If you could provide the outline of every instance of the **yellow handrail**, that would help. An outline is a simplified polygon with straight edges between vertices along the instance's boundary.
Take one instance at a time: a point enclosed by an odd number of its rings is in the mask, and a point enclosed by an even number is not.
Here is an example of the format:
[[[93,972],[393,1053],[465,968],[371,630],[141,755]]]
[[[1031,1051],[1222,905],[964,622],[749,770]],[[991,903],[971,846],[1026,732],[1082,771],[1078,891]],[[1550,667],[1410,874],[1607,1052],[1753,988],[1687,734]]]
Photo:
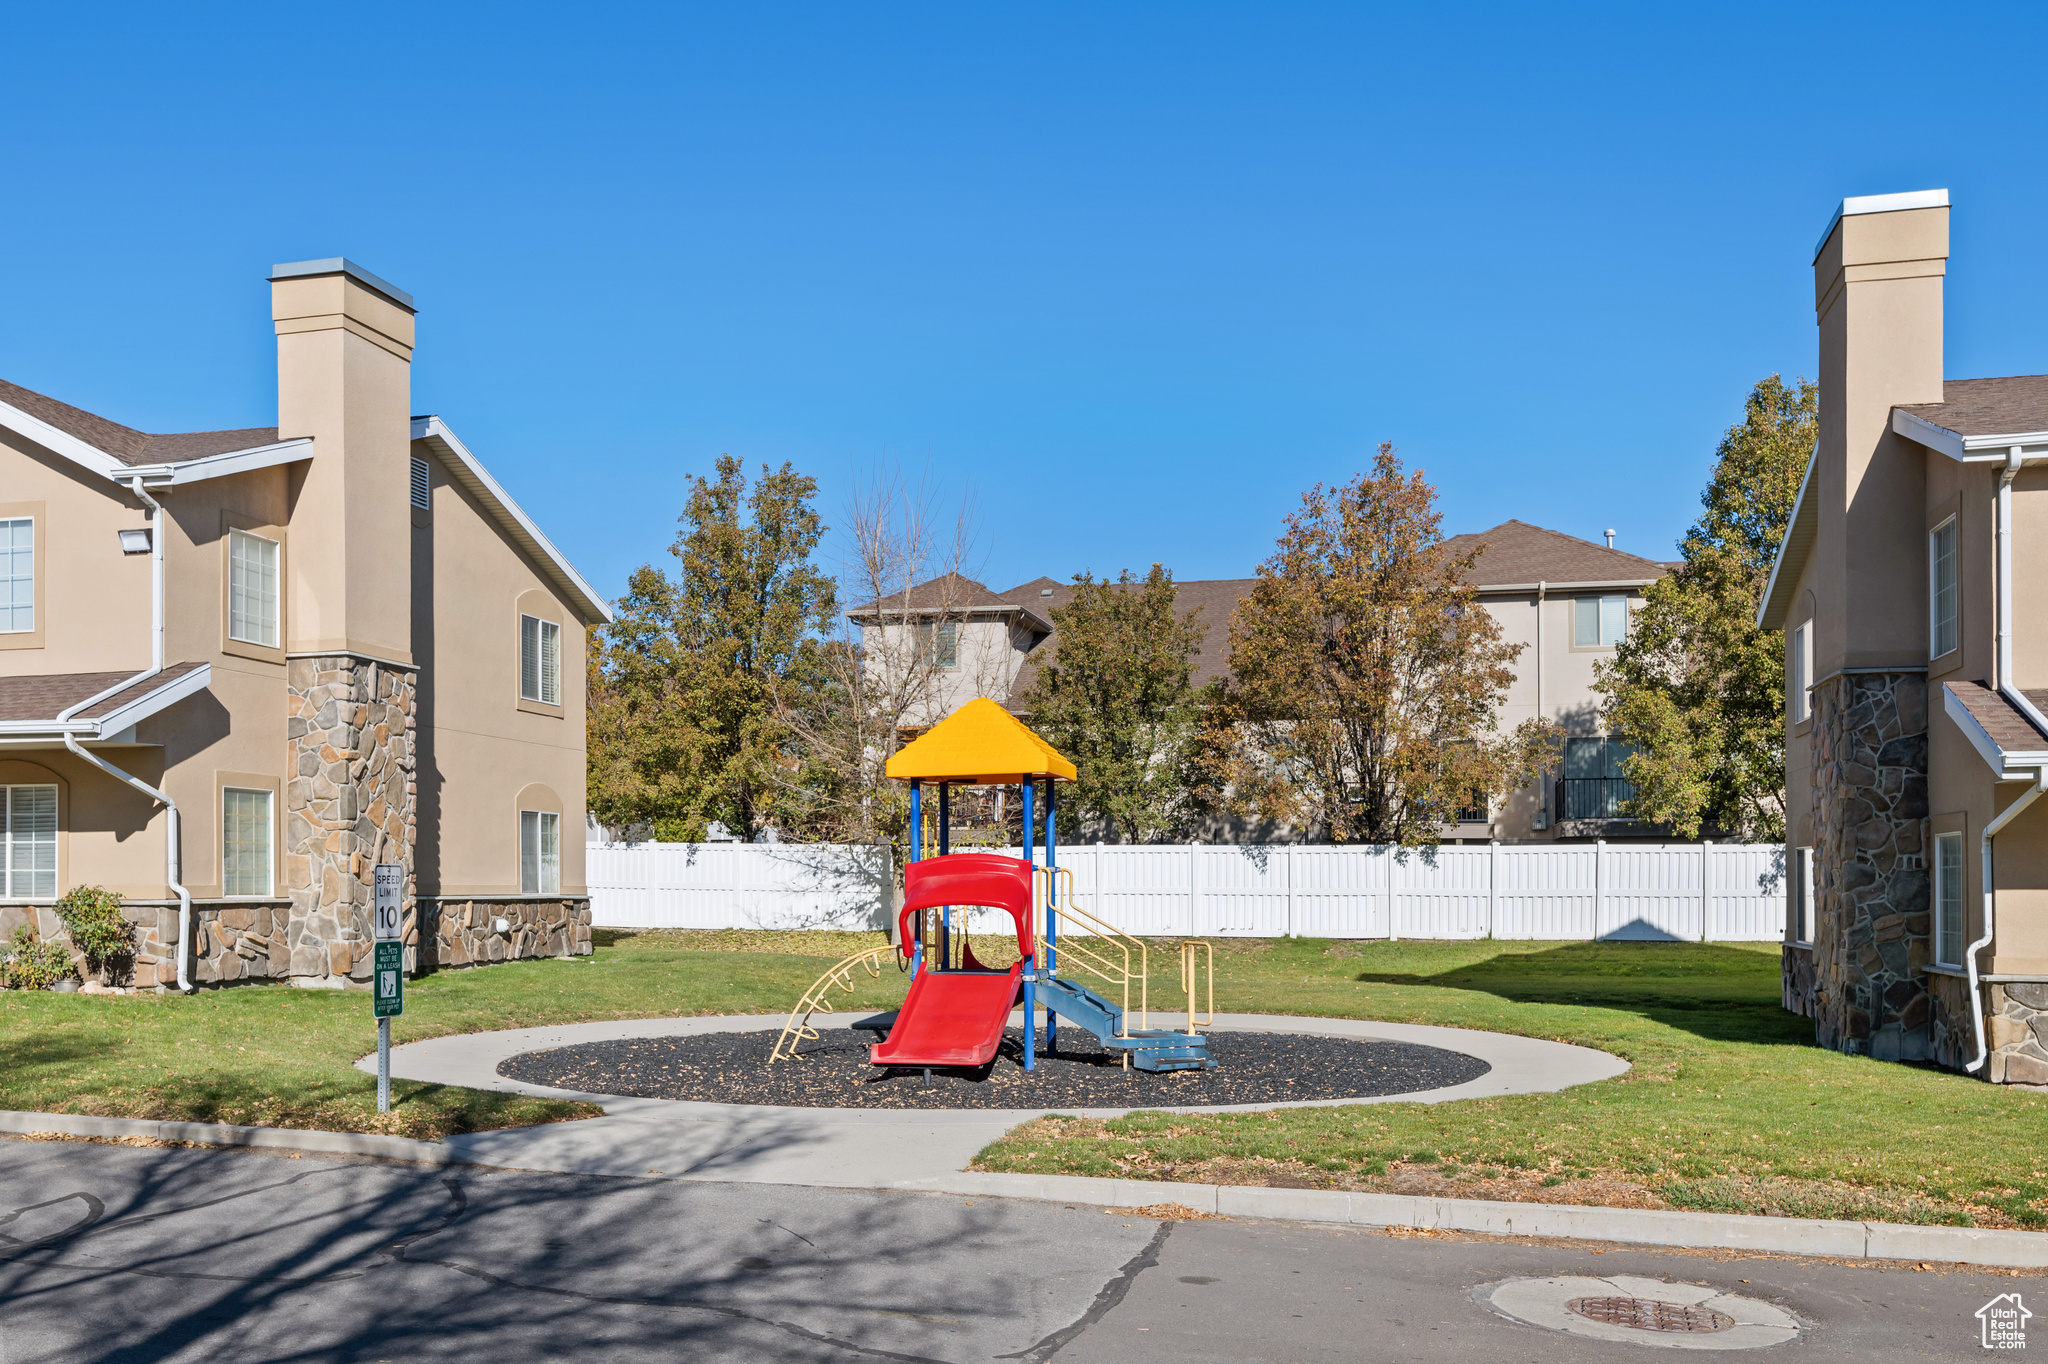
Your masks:
[[[1149,956],[1145,942],[1077,906],[1074,896],[1071,868],[1038,868],[1035,879],[1038,941],[1043,942],[1044,909],[1056,888],[1066,891],[1057,901],[1061,918],[1075,920],[1092,936],[1079,939],[1062,939],[1055,945],[1060,965],[1070,963],[1120,989],[1122,1008],[1122,1036],[1129,1036],[1130,988],[1135,978],[1139,994],[1138,1011],[1140,1031],[1148,1028],[1149,996]],[[1112,960],[1107,951],[1083,944],[1104,943],[1120,951],[1121,961]],[[1131,949],[1138,951],[1138,967],[1134,978],[1131,967]]]
[[[818,1039],[819,1033],[808,1025],[812,1014],[818,1011],[833,1012],[827,998],[833,984],[849,995],[855,988],[853,968],[860,965],[871,978],[880,979],[880,958],[899,953],[894,945],[884,944],[851,955],[838,962],[817,979],[793,1008],[769,1059],[770,1063],[796,1055],[795,1048],[801,1041]]]
[[[1187,996],[1188,1033],[1191,1037],[1197,1034],[1199,1025],[1213,1027],[1213,948],[1209,942],[1202,940],[1184,940],[1181,945],[1181,964],[1182,984]],[[1202,973],[1206,979],[1206,1009],[1198,1016],[1196,1008],[1197,986],[1197,972],[1196,959],[1199,954],[1202,962]]]

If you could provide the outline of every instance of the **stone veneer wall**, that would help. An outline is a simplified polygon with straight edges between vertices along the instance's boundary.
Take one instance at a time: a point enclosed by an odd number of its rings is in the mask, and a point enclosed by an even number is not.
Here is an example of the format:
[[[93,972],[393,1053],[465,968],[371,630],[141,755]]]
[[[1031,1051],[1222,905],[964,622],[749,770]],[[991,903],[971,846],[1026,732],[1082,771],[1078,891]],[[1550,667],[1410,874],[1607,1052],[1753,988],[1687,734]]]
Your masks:
[[[285,798],[284,883],[291,902],[286,929],[290,976],[302,984],[338,985],[367,977],[370,969],[372,869],[379,860],[400,861],[406,868],[406,900],[412,899],[416,819],[415,728],[417,688],[414,673],[348,655],[290,659],[287,696],[289,776]]]
[[[1842,673],[1814,688],[1810,736],[1816,915],[1810,981],[1795,980],[1794,953],[1786,952],[1786,995],[1801,991],[1810,998],[1818,1042],[1831,1048],[1886,1059],[1926,1059],[1935,1053],[1933,1008],[1923,970],[1929,959],[1930,889],[1922,839],[1927,807],[1926,680],[1918,673]]]
[[[590,903],[587,899],[497,901],[479,898],[467,900],[446,899],[421,902],[422,937],[431,955],[422,965],[460,967],[527,958],[586,955],[592,952]],[[498,918],[507,920],[507,932],[499,933],[493,925]]]

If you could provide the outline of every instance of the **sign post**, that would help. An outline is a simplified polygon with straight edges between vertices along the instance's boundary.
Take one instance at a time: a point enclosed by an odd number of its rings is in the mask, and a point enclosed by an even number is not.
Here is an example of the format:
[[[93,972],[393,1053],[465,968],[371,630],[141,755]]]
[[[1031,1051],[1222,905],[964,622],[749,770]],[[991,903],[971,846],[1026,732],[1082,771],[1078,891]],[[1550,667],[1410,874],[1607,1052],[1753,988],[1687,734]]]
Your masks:
[[[373,932],[373,1012],[378,1024],[378,1112],[387,1113],[390,1108],[390,1018],[403,1013],[403,973],[402,909],[404,870],[399,864],[379,864],[374,867]]]

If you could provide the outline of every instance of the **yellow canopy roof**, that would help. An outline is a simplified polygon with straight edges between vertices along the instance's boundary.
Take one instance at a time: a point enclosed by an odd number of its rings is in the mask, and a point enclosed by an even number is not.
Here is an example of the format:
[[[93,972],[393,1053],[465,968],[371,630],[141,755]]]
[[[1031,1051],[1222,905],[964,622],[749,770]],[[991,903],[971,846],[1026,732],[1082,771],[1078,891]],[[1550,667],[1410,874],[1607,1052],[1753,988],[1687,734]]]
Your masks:
[[[962,781],[986,784],[1013,783],[1024,777],[1046,775],[1070,781],[1077,779],[1076,767],[1033,731],[992,700],[973,699],[892,756],[886,764],[886,775],[892,779]]]

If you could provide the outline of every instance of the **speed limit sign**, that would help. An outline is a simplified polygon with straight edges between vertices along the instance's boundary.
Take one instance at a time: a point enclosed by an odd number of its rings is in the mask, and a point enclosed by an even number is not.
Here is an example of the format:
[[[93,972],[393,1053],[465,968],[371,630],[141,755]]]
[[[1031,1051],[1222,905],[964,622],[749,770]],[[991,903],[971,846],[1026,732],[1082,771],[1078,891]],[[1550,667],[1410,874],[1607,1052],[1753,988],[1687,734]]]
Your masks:
[[[400,864],[379,864],[374,867],[373,942],[402,942],[402,912],[404,869]]]

